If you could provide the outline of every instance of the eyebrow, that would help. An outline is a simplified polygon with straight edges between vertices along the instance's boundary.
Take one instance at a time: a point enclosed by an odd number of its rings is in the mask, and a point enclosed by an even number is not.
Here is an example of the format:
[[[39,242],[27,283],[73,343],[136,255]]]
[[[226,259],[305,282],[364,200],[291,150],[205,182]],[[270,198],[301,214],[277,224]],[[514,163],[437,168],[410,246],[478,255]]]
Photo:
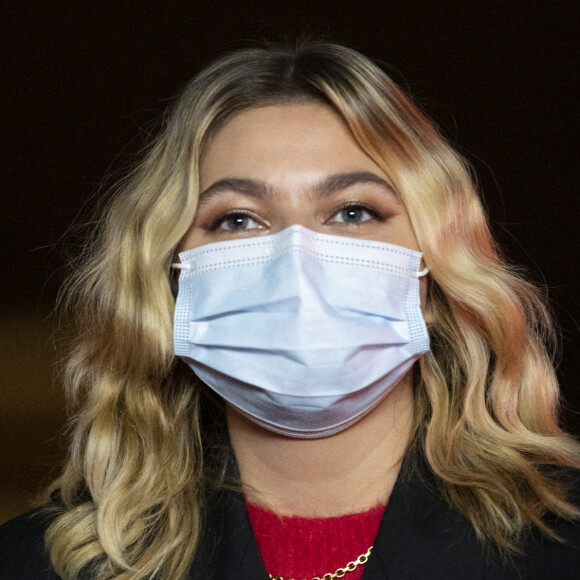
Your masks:
[[[370,171],[354,171],[345,173],[334,174],[324,178],[314,186],[315,195],[319,197],[326,197],[338,191],[344,190],[354,185],[375,183],[399,198],[393,187],[385,180]],[[264,181],[245,178],[237,178],[233,177],[218,180],[203,191],[199,197],[199,204],[204,203],[216,195],[227,192],[235,192],[252,197],[263,198],[273,197],[275,190]]]

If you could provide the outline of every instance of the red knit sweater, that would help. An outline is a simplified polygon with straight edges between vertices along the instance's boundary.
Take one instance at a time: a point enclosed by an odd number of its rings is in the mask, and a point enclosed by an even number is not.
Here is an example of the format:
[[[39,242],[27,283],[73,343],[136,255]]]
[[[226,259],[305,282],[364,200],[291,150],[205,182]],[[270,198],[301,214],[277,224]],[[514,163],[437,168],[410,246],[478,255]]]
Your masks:
[[[268,573],[285,578],[299,580],[320,577],[327,573],[332,573],[354,561],[374,543],[385,507],[380,505],[366,512],[329,518],[307,518],[295,516],[279,516],[271,511],[247,504],[250,521],[255,535],[258,547]],[[359,565],[355,570],[346,574],[345,580],[360,580],[362,576],[363,566]]]

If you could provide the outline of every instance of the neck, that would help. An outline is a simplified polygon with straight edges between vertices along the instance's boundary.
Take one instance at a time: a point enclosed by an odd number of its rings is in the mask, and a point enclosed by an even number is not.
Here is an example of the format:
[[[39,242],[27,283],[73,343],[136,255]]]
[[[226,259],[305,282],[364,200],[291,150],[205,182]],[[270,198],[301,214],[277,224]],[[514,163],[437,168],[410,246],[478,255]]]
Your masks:
[[[413,421],[413,398],[410,371],[387,397],[361,420],[343,431],[328,437],[317,439],[298,439],[275,434],[256,425],[229,406],[227,415],[230,437],[242,480],[242,486],[248,502],[271,510],[279,514],[312,517],[330,517],[365,511],[379,504],[386,504],[399,471],[403,456],[410,439]]]

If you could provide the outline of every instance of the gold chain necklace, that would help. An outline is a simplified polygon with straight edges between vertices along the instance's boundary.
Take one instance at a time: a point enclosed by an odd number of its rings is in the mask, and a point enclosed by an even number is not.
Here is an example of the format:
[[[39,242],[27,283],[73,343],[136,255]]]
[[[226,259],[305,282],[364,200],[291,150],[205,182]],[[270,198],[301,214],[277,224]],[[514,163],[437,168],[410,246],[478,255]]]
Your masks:
[[[370,546],[366,553],[361,555],[354,561],[349,562],[344,568],[339,568],[333,573],[327,573],[320,577],[315,577],[310,580],[334,580],[337,578],[343,578],[348,572],[352,572],[360,565],[364,565],[368,560],[373,546]],[[270,580],[295,580],[290,578],[284,578],[281,576],[275,576],[271,574],[268,574]]]

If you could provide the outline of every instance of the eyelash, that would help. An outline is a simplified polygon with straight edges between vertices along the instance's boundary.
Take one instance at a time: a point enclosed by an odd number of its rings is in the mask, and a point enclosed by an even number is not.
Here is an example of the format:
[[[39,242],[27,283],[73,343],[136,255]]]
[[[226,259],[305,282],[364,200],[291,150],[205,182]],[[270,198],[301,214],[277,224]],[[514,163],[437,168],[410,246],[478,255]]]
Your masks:
[[[359,202],[348,202],[343,205],[333,210],[331,217],[335,217],[340,213],[347,210],[352,209],[361,209],[367,212],[374,219],[380,221],[384,221],[384,216],[375,209],[365,203]],[[358,225],[365,222],[358,222],[360,223],[350,224],[351,225]]]
[[[367,212],[374,219],[380,221],[384,221],[384,216],[372,207],[364,203],[358,202],[349,202],[337,208],[334,208],[330,216],[331,219],[346,210],[353,209],[361,209]],[[210,227],[210,231],[217,231],[226,220],[235,217],[247,217],[257,222],[260,221],[246,210],[232,210],[220,216],[211,223]],[[349,225],[359,225],[366,222],[350,223]]]
[[[232,210],[222,215],[213,221],[209,227],[210,231],[214,231],[218,230],[223,223],[228,219],[235,217],[247,217],[257,222],[259,221],[250,213],[244,210]]]

